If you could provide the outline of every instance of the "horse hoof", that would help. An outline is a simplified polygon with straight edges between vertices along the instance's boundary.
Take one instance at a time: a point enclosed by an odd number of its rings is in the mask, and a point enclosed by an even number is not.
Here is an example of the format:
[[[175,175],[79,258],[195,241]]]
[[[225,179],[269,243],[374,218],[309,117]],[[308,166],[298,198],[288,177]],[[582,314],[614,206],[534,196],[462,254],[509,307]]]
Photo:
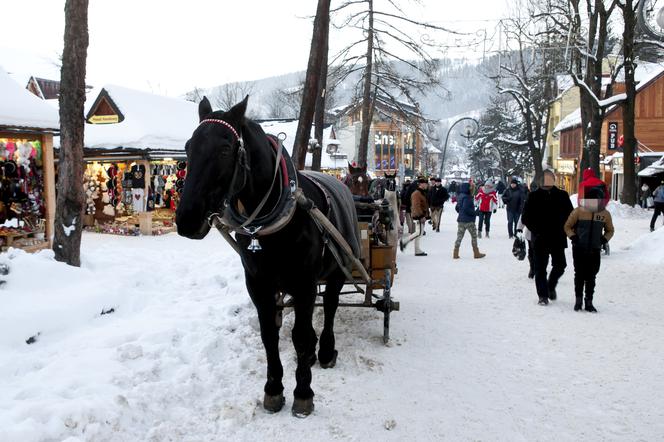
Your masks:
[[[301,399],[295,398],[293,404],[292,408],[292,412],[293,416],[300,418],[305,418],[309,416],[314,410],[314,406],[313,397],[308,399]]]
[[[275,413],[280,411],[285,404],[285,400],[283,394],[271,395],[265,394],[263,402],[264,409],[270,413]]]
[[[325,363],[321,362],[320,364],[323,369],[326,369],[333,368],[336,364],[338,353],[338,352],[339,351],[335,350],[332,358],[329,362]]]

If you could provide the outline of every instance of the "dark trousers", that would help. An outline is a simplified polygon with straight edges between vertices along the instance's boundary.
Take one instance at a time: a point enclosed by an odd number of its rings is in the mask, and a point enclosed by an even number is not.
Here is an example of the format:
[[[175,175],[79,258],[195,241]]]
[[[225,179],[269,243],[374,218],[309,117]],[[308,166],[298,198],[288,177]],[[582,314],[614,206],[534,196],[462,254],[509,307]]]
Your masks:
[[[520,213],[518,212],[507,209],[508,230],[509,238],[513,237],[517,229],[518,222],[520,217]]]
[[[492,213],[491,211],[488,212],[480,211],[478,216],[479,220],[478,231],[481,233],[483,225],[484,223],[486,227],[486,233],[488,234],[490,230],[490,221]]]
[[[529,270],[534,274],[535,270],[534,261],[534,250],[533,243],[531,240],[527,240],[527,256],[529,263]]]
[[[586,250],[579,247],[573,247],[574,281],[575,297],[582,297],[584,293],[584,285],[586,297],[592,297],[594,292],[596,276],[599,271],[601,259],[600,256],[600,250]]]
[[[653,229],[655,228],[655,223],[659,215],[662,214],[664,215],[664,203],[659,202],[655,202],[654,205],[654,213],[650,223],[650,228]]]
[[[533,241],[534,249],[535,280],[538,297],[543,298],[548,298],[549,289],[555,289],[559,279],[563,274],[566,267],[565,251],[564,247],[553,246],[549,244],[538,241]],[[547,268],[549,260],[549,256],[551,257],[552,268],[547,280]]]

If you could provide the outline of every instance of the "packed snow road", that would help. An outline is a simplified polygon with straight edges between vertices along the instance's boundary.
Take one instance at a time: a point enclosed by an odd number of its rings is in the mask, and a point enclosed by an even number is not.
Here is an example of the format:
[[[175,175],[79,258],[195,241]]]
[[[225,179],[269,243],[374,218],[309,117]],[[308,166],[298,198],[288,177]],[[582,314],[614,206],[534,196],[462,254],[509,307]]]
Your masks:
[[[281,345],[287,403],[283,412],[269,416],[261,407],[265,362],[255,311],[245,292],[240,261],[219,237],[211,235],[200,243],[173,236],[150,238],[84,235],[83,269],[68,268],[53,261],[49,252],[34,256],[16,252],[0,256],[12,269],[0,294],[0,441],[257,440],[537,440],[660,440],[664,438],[664,381],[660,374],[664,351],[664,303],[661,296],[664,283],[664,228],[648,234],[648,214],[612,205],[616,232],[610,257],[603,257],[595,298],[599,314],[573,311],[571,253],[558,289],[558,300],[545,307],[538,305],[533,281],[527,278],[527,262],[513,258],[503,210],[493,216],[491,238],[479,240],[485,259],[473,259],[468,236],[463,241],[460,261],[451,258],[456,229],[453,207],[446,208],[440,233],[428,231],[421,244],[428,257],[413,257],[412,245],[398,257],[399,271],[392,294],[401,302],[401,311],[392,314],[390,346],[382,345],[382,315],[366,309],[339,309],[336,328],[339,359],[334,370],[313,369],[316,412],[304,421],[290,416],[295,362],[290,336],[292,314],[285,316]],[[322,312],[314,314],[318,332],[322,326]]]

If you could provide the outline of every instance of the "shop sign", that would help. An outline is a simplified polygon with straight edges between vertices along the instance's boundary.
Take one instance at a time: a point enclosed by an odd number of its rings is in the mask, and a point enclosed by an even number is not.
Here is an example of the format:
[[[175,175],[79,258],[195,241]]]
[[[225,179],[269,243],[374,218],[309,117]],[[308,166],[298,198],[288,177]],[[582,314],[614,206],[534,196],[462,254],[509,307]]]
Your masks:
[[[109,124],[118,123],[119,121],[119,116],[117,115],[95,115],[91,117],[90,117],[88,121],[93,124]]]
[[[608,150],[616,150],[618,147],[618,122],[608,122]]]
[[[576,171],[575,162],[574,160],[559,160],[557,164],[557,169],[558,173],[566,174],[570,175],[574,175]]]

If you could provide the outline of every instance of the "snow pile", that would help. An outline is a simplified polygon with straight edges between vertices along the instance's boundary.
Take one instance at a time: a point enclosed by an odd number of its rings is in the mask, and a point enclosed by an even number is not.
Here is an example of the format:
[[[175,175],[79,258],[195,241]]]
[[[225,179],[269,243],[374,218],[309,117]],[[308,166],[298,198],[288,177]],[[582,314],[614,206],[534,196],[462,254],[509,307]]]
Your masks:
[[[621,203],[615,200],[610,200],[607,206],[607,210],[611,213],[613,217],[617,217],[625,219],[650,219],[652,215],[652,212],[637,205],[633,207],[629,205]]]
[[[664,265],[664,228],[660,228],[652,232],[645,233],[630,245],[623,248],[629,252],[635,264],[651,266],[652,271],[660,271]]]

